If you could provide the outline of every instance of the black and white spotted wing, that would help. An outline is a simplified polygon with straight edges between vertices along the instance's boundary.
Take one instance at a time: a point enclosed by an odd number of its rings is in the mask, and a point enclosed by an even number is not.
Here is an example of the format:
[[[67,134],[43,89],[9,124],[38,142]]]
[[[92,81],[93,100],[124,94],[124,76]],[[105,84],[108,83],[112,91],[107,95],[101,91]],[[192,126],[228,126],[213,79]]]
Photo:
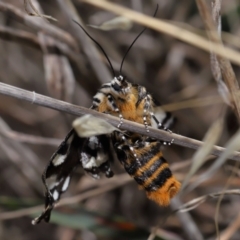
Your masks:
[[[104,173],[107,178],[109,178],[113,176],[113,171],[111,170],[110,163],[113,158],[113,156],[111,148],[111,141],[110,136],[106,135],[101,135],[97,136],[93,136],[89,138],[86,139],[84,146],[80,154],[80,159],[83,169],[95,179],[99,179],[100,175],[99,176],[100,173]]]
[[[43,213],[37,218],[32,221],[34,225],[41,222],[42,220],[49,221],[52,209],[53,209],[55,204],[60,198],[62,193],[64,193],[68,188],[71,178],[71,174],[76,167],[81,164],[84,170],[94,178],[99,178],[99,175],[102,171],[108,178],[113,176],[113,173],[110,167],[110,161],[112,156],[111,151],[109,151],[110,142],[110,138],[106,135],[95,136],[88,138],[80,138],[74,130],[72,129],[67,135],[64,141],[60,145],[56,152],[52,156],[42,176],[42,180],[46,190],[45,193],[45,209]]]

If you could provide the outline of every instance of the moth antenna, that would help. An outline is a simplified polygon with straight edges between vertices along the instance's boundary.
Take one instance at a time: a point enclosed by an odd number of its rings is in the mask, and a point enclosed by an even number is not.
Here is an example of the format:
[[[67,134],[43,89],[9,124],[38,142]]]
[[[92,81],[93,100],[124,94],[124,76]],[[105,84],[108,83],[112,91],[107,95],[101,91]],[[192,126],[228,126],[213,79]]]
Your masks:
[[[105,51],[101,45],[85,30],[81,25],[81,24],[74,20],[72,21],[75,22],[84,32],[100,49],[106,58],[112,71],[114,78],[116,75],[116,74],[113,67],[111,62]]]
[[[128,48],[124,55],[124,56],[122,60],[119,73],[120,73],[121,76],[122,74],[121,75],[123,64],[126,57],[132,47],[137,40],[143,33],[147,28],[146,26],[137,36],[133,41],[129,47]],[[153,17],[155,17],[158,10],[158,3],[155,11]]]

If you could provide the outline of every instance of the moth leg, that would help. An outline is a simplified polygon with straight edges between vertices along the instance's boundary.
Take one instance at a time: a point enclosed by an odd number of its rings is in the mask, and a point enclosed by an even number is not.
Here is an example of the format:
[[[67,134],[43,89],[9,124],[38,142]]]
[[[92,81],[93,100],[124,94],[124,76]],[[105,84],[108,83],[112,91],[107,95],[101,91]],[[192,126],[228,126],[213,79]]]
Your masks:
[[[152,103],[152,99],[150,95],[148,93],[144,99],[143,115],[143,121],[147,132],[149,132],[148,126],[149,126],[148,122],[147,121],[148,115],[149,117],[150,110]]]
[[[172,132],[169,130],[160,122],[159,121],[156,116],[155,116],[153,112],[150,112],[151,116],[157,125],[157,128],[163,130]]]
[[[159,107],[154,107],[154,112],[152,112],[150,113],[153,120],[157,126],[155,126],[159,129],[160,129],[170,132],[168,133],[172,133],[172,131],[170,129],[170,127],[174,124],[175,120],[175,119],[170,112],[167,112],[162,109],[158,106]],[[159,120],[160,119],[162,120]]]
[[[170,146],[174,143],[174,139],[169,140],[171,141],[161,141],[164,146]]]
[[[123,122],[123,116],[120,111],[116,104],[115,100],[114,99],[111,94],[108,94],[107,97],[110,105],[114,112],[118,113],[118,115],[120,119],[120,121],[117,127],[120,128]]]
[[[136,155],[136,150],[134,146],[134,143],[138,141],[132,141],[132,137],[131,136],[129,137],[126,135],[118,133],[119,138],[120,136],[121,142],[118,142],[118,144],[116,144],[116,148],[119,150],[124,151],[126,153],[130,154],[135,160],[135,161],[139,163],[139,159],[137,153]]]
[[[157,128],[163,130],[168,131],[166,132],[172,133],[172,131],[166,127],[165,127],[163,123],[160,122],[154,114],[153,112],[150,112],[150,114],[152,118],[155,122],[157,124]],[[166,145],[170,146],[174,141],[174,139],[171,139],[171,141],[162,141],[162,144],[166,146]]]

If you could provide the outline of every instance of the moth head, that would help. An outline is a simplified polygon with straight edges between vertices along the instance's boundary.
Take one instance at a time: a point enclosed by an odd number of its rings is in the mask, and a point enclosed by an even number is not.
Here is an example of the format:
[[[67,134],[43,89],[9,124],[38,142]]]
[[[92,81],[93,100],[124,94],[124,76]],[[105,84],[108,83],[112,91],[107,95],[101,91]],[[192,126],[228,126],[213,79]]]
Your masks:
[[[130,83],[127,81],[125,76],[119,75],[118,77],[114,77],[114,78],[111,82],[111,88],[113,92],[117,95],[122,94],[124,95],[130,92],[131,87],[131,83]]]

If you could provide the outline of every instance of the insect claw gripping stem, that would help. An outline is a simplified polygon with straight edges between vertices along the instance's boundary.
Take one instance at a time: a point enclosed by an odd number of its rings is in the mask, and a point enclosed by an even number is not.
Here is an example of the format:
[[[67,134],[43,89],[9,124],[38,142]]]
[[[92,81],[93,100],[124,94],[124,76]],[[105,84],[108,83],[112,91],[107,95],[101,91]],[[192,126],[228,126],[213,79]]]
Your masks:
[[[169,129],[165,127],[164,126],[162,123],[160,123],[156,117],[153,112],[150,112],[151,117],[152,117],[156,124],[157,124],[158,128],[159,129],[169,132],[171,135],[172,133],[173,132]],[[171,139],[171,140],[170,142],[166,141],[162,142],[164,143],[162,144],[166,146],[167,145],[169,146],[173,144],[174,140],[175,139]]]
[[[144,116],[143,119],[146,131],[149,132],[148,125],[148,124],[146,120],[146,116]],[[144,111],[145,113],[145,110]]]
[[[174,140],[175,139],[171,139],[171,141],[166,143],[168,144],[166,145],[170,145],[169,146],[173,144]],[[170,133],[171,135],[172,133],[172,131],[171,130],[166,128],[167,129],[163,129],[166,131]]]
[[[117,112],[120,114],[119,115],[120,121],[117,127],[120,128],[123,123],[123,118],[122,114],[119,113],[119,112],[119,108]]]
[[[174,140],[175,139],[171,139],[171,141],[164,141],[163,144],[165,147],[166,145],[171,146],[173,144]],[[171,133],[173,132],[169,130],[168,132]]]
[[[145,98],[145,101],[143,113],[143,120],[145,127],[146,131],[149,132],[149,130],[147,120],[147,115],[149,114],[149,110],[151,103],[150,105],[151,99],[149,95],[148,94]]]

